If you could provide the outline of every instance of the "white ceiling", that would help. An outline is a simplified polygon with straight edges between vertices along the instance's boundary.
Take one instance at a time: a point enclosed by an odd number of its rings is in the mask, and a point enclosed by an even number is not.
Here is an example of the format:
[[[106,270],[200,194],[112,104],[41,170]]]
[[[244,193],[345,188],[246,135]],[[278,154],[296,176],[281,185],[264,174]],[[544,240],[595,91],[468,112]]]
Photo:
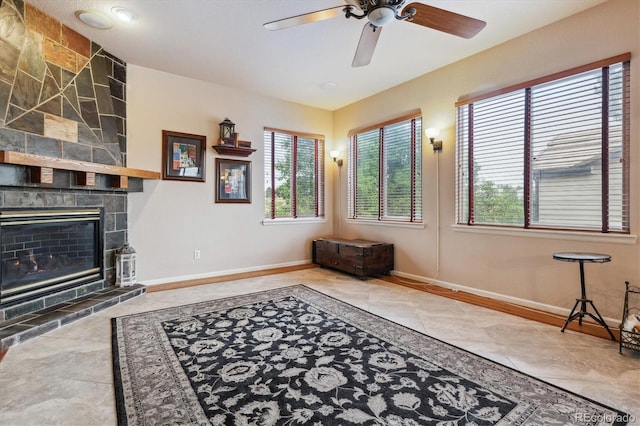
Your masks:
[[[366,20],[347,19],[341,16],[328,20],[277,31],[265,30],[262,23],[344,4],[341,0],[25,0],[31,4],[104,47],[109,52],[129,63],[316,107],[334,110],[521,35],[599,4],[607,0],[421,0],[426,4],[483,20],[488,24],[476,37],[468,40],[402,21],[394,21],[384,27],[370,66],[351,68],[352,58]],[[139,18],[130,23],[114,22],[113,28],[106,30],[93,29],[75,19],[74,12],[81,9],[98,11],[112,18],[112,6],[123,6],[135,12]],[[327,87],[327,83],[334,83],[336,87]]]

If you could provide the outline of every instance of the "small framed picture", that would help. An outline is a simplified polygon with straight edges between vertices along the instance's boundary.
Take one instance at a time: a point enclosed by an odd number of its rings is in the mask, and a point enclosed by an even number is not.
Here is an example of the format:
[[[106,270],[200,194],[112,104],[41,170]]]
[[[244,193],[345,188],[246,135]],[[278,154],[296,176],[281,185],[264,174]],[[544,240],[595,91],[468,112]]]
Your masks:
[[[162,178],[166,180],[177,180],[205,182],[205,164],[206,136],[162,130],[163,165],[162,172]]]
[[[216,158],[216,178],[217,182],[215,200],[216,203],[251,203],[251,162],[249,161]]]

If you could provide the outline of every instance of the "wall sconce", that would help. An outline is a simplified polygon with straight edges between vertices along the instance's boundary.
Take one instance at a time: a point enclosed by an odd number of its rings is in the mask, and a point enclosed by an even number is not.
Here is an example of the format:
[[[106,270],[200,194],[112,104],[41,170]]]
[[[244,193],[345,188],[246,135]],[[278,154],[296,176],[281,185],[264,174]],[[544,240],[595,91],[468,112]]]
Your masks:
[[[435,139],[439,134],[439,129],[435,128],[428,128],[424,131],[426,135],[433,147],[434,152],[441,151],[442,151],[443,143],[441,140],[435,140]]]
[[[340,167],[343,165],[343,161],[341,158],[337,158],[340,156],[340,151],[338,150],[332,150],[331,152],[330,150],[330,155],[335,163]]]

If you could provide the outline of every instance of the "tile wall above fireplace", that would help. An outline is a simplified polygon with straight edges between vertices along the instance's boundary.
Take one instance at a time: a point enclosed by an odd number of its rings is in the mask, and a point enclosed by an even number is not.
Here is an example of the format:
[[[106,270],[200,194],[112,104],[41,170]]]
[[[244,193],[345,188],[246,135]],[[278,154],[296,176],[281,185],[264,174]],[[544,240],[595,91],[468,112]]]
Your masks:
[[[112,165],[126,166],[126,64],[93,42],[35,8],[19,0],[5,0],[0,3],[0,126],[0,149]]]
[[[114,166],[126,166],[127,137],[126,132],[126,63],[105,50],[99,45],[21,0],[0,0],[0,151],[14,151],[48,157]],[[0,208],[99,208],[104,212],[103,277],[74,289],[52,294],[0,310],[0,322],[50,308],[58,303],[79,298],[115,285],[115,253],[127,240],[127,192],[142,191],[142,179],[129,178],[128,188],[116,188],[111,185],[110,176],[97,174],[94,186],[78,185],[74,171],[53,168],[53,183],[32,183],[31,169],[22,165],[0,164]]]

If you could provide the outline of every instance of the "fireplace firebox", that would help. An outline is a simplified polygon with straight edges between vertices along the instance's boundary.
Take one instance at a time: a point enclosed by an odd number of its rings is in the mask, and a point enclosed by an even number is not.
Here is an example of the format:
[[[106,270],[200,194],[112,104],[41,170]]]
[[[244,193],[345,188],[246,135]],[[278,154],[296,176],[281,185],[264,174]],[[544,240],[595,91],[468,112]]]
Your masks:
[[[0,210],[0,277],[0,306],[6,306],[15,304],[103,279],[103,208],[71,209],[54,208],[56,209],[8,209]]]

